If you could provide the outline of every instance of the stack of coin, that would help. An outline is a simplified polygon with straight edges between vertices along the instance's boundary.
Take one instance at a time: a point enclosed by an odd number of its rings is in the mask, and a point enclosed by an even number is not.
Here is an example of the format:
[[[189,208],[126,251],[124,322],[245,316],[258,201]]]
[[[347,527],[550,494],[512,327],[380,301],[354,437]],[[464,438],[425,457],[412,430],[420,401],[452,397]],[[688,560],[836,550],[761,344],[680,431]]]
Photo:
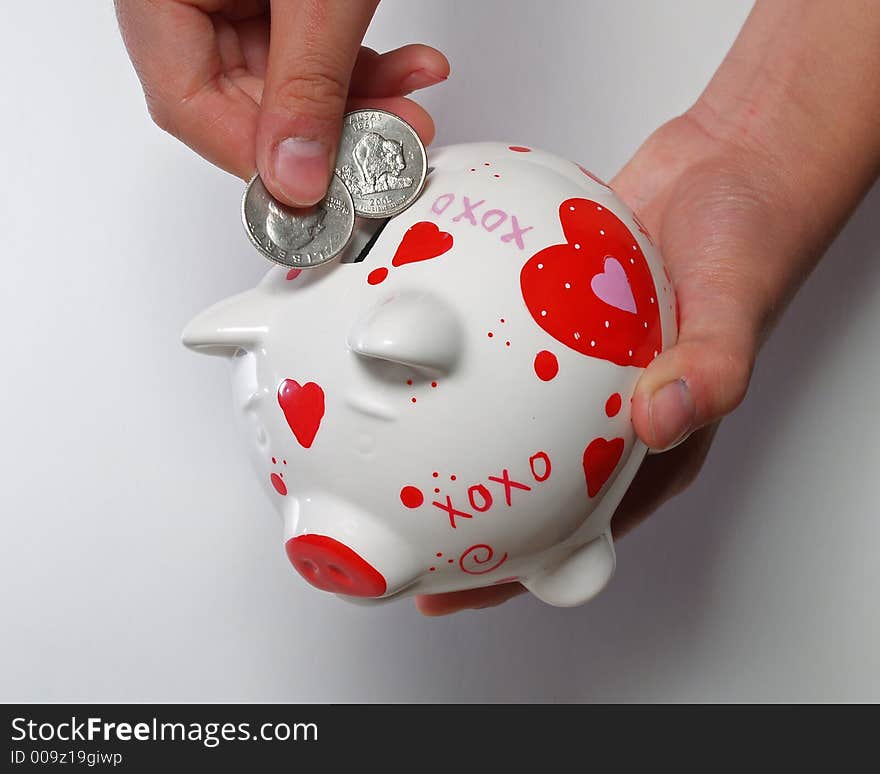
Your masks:
[[[303,269],[319,266],[338,256],[348,244],[354,230],[355,216],[366,218],[388,218],[403,212],[419,197],[425,181],[427,164],[425,149],[415,130],[399,116],[380,110],[358,110],[345,115],[335,168],[326,197],[311,209],[293,209],[274,199],[257,174],[247,185],[242,202],[242,218],[249,240],[269,260],[285,266]]]

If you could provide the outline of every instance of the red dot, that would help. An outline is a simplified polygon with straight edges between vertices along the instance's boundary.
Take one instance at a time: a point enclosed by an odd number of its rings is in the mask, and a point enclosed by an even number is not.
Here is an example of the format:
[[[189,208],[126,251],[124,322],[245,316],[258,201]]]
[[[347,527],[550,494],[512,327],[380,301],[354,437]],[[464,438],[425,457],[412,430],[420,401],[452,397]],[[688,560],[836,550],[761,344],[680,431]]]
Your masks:
[[[277,474],[273,473],[270,476],[270,480],[273,486],[278,493],[284,497],[287,493],[287,488],[285,482]]]
[[[384,281],[388,275],[388,269],[384,267],[376,268],[368,274],[367,280],[369,284],[376,285]]]
[[[607,399],[605,406],[605,412],[608,417],[613,417],[619,412],[622,404],[622,400],[619,393],[614,393]]]
[[[439,473],[435,471],[435,472],[432,473],[432,476],[435,478],[439,477]]]
[[[432,567],[434,566],[430,567],[429,566],[429,571],[433,572],[436,571],[436,567]]]
[[[434,492],[439,494],[440,493],[440,489],[436,487],[434,488]]]
[[[282,459],[282,462],[285,466],[287,463],[286,459],[285,458],[283,461]]]
[[[551,352],[544,350],[536,355],[534,362],[534,369],[538,377],[544,381],[551,381],[558,373],[559,368],[556,356]]]
[[[493,177],[498,178],[500,178],[500,175],[496,173],[496,174],[493,175]]]
[[[402,503],[409,508],[418,508],[423,504],[424,500],[423,493],[417,487],[411,486],[404,486],[400,492],[400,498]]]
[[[470,170],[471,172],[476,171],[475,168],[470,168]]]
[[[530,152],[531,150],[530,148],[523,146],[509,146],[510,151],[521,152]]]
[[[301,269],[293,268],[288,271],[286,278],[288,280],[293,280],[297,278],[301,273]]]
[[[487,336],[490,338],[492,338],[494,336],[493,332],[488,332]]]
[[[438,383],[436,382],[432,382],[431,385],[432,388],[436,388],[438,385]]]
[[[455,476],[457,475],[451,475],[450,478],[451,481],[455,481],[457,477]]]
[[[411,400],[411,401],[414,405],[417,401],[416,397],[412,397]]]
[[[413,384],[413,380],[412,379],[408,379],[406,382],[407,385],[410,386]]]
[[[510,347],[511,344],[510,341],[506,341],[505,344],[508,347]]]
[[[490,166],[490,163],[488,162],[484,162],[484,166]]]
[[[453,559],[448,559],[447,562],[451,564],[455,562],[454,561]]]
[[[443,556],[442,552],[437,552],[436,555],[438,558]]]
[[[274,457],[272,457],[271,460],[272,460],[272,464],[277,464],[276,458]]]
[[[500,321],[502,324],[505,323],[505,319],[504,318],[500,318]]]

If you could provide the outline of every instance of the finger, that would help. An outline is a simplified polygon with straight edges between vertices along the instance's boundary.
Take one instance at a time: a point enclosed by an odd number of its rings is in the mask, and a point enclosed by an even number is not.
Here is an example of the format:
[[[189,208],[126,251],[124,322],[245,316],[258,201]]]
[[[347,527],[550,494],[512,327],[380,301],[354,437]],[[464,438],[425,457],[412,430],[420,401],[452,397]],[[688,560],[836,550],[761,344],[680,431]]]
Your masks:
[[[500,585],[432,595],[420,595],[415,598],[416,607],[424,616],[433,617],[446,615],[468,609],[482,609],[499,605],[514,597],[523,593],[527,590],[519,583],[506,583]]]
[[[416,103],[403,97],[394,97],[390,98],[352,99],[348,104],[347,110],[356,110],[369,108],[383,110],[398,115],[410,124],[419,135],[423,143],[427,145],[433,141],[435,132],[434,122],[426,110]]]
[[[199,8],[185,2],[152,3],[145,0],[117,0],[117,13],[123,38],[143,87],[149,111],[158,126],[177,137],[211,162],[245,179],[254,170],[254,146],[258,107],[249,94],[232,79],[225,77],[211,18]]]
[[[261,177],[272,194],[291,206],[309,206],[320,200],[326,192],[334,161],[353,68],[363,37],[379,0],[303,0],[296,2],[272,1],[271,6],[271,35],[268,65],[257,134],[256,158]]]
[[[653,450],[669,449],[698,428],[714,422],[735,409],[745,396],[759,343],[765,332],[769,315],[779,296],[782,280],[773,266],[788,249],[781,230],[768,219],[767,208],[752,184],[737,174],[714,168],[706,174],[691,175],[666,205],[662,221],[661,242],[679,304],[679,334],[677,344],[661,353],[642,374],[633,397],[633,424],[639,436]]]
[[[360,97],[386,97],[403,95],[441,82],[447,79],[450,71],[449,62],[440,51],[425,45],[413,44],[380,54],[368,48],[362,48],[354,67],[350,88],[350,94]]]

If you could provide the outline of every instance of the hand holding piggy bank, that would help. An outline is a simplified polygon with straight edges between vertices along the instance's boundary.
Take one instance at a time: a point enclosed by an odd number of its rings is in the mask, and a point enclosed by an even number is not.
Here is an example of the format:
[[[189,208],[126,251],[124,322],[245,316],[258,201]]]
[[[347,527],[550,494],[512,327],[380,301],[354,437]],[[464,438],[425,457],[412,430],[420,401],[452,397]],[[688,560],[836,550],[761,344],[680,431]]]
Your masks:
[[[446,147],[429,154],[430,172],[422,195],[408,210],[386,221],[360,222],[359,238],[337,262],[305,271],[272,268],[257,288],[213,306],[189,324],[182,339],[188,348],[230,359],[236,403],[257,472],[282,515],[286,553],[299,573],[315,587],[362,601],[465,589],[518,580],[540,599],[560,607],[582,604],[602,589],[615,569],[609,521],[647,451],[630,426],[630,398],[641,371],[676,338],[675,300],[669,279],[645,229],[605,184],[576,164],[521,146],[483,143]]]

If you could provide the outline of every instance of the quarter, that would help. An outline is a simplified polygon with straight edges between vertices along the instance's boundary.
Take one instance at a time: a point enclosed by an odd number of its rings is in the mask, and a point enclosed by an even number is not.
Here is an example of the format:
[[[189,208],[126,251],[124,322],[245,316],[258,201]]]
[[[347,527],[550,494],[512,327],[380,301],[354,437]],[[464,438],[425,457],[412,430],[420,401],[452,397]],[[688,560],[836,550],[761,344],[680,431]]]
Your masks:
[[[386,111],[365,109],[351,112],[344,117],[335,171],[350,192],[357,215],[368,218],[387,218],[403,212],[417,199],[425,182],[427,163],[425,149],[417,133],[406,121]]]
[[[269,193],[258,174],[246,186],[242,202],[242,220],[250,241],[266,258],[280,265],[301,269],[319,266],[331,260],[341,253],[350,239],[354,228],[355,209],[349,190],[336,175],[332,176],[327,194],[323,200],[313,207],[305,209],[295,209],[282,204]]]

